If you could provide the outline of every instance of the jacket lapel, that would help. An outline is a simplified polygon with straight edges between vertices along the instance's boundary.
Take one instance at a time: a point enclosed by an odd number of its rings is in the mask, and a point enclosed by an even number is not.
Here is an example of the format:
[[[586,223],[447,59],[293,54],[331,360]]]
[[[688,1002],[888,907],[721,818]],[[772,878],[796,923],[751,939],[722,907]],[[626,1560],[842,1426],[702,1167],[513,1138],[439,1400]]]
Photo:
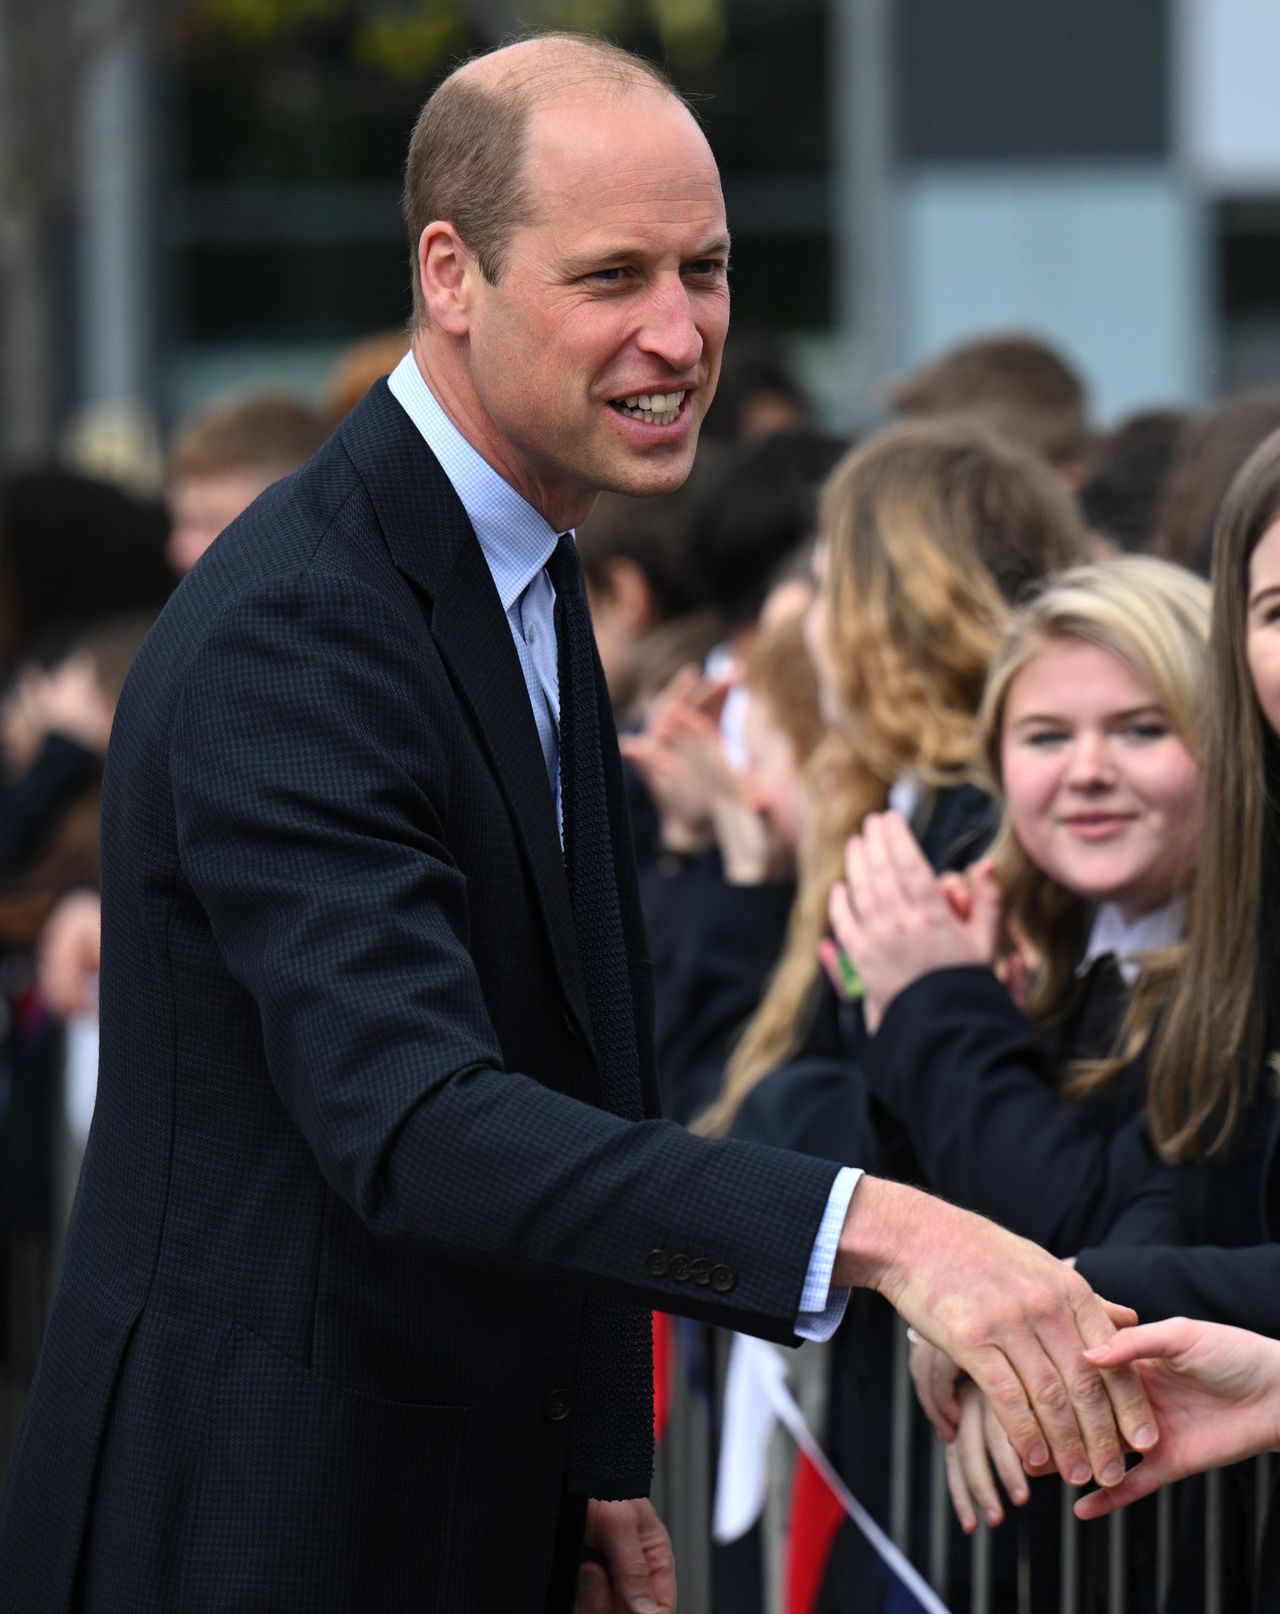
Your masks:
[[[394,564],[427,599],[430,629],[456,689],[470,713],[504,797],[516,836],[530,869],[561,982],[578,1024],[589,1037],[589,1016],[551,788],[510,629],[487,564],[459,499],[414,425],[382,380],[340,427],[340,435],[369,492]]]

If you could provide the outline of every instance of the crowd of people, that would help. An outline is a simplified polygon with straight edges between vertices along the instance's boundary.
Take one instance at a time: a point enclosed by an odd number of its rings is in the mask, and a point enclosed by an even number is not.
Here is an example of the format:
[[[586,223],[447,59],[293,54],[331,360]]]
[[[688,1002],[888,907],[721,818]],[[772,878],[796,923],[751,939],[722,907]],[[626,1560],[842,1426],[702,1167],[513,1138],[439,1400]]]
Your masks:
[[[583,1363],[583,1445],[559,1447],[571,1396],[553,1389],[523,1432],[520,1463],[570,1476],[538,1513],[516,1475],[489,1499],[544,1558],[527,1595],[594,1609],[582,1541],[615,1567],[618,1535],[595,1499],[635,1497],[647,1404],[634,1299],[665,1294],[692,1315],[790,1339],[852,1303],[831,1351],[826,1446],[858,1498],[884,1516],[893,1305],[918,1327],[911,1368],[926,1415],[943,1440],[959,1530],[1027,1507],[1037,1610],[1055,1607],[1058,1494],[1036,1478],[1100,1479],[1077,1512],[1094,1519],[1178,1476],[1275,1447],[1280,1438],[1275,921],[1280,890],[1280,397],[1151,410],[1099,432],[1071,363],[1031,334],[985,336],[938,356],[885,392],[886,419],[849,442],[814,427],[800,386],[766,340],[734,346],[689,481],[642,498],[614,491],[557,436],[555,476],[525,441],[554,427],[486,409],[539,282],[473,272],[450,211],[413,212],[419,268],[413,359],[379,342],[340,380],[342,432],[315,458],[333,421],[279,397],[243,400],[183,424],[171,441],[166,509],[61,470],[15,473],[0,481],[0,651],[8,678],[0,820],[0,936],[8,1027],[0,1083],[0,1203],[10,1225],[51,1219],[50,1109],[62,1019],[94,1012],[101,940],[96,823],[106,741],[132,656],[179,575],[195,572],[151,648],[114,761],[115,1036],[164,1091],[180,1056],[188,1202],[169,1215],[169,1132],[118,1074],[46,1380],[74,1373],[72,1341],[93,1314],[91,1418],[49,1389],[6,1524],[9,1563],[39,1582],[23,1521],[58,1484],[52,1440],[80,1441],[76,1482],[97,1496],[60,1520],[62,1591],[182,1584],[325,1587],[335,1566],[308,1552],[231,1564],[217,1533],[241,1508],[235,1475],[201,1468],[210,1524],[177,1565],[158,1471],[189,1475],[191,1430],[152,1413],[221,1374],[244,1441],[299,1482],[355,1451],[367,1488],[306,1496],[298,1517],[349,1503],[370,1541],[386,1526],[375,1488],[407,1403],[434,1453],[424,1485],[463,1461],[458,1408],[399,1395],[432,1348],[399,1309],[425,1272],[456,1309],[506,1307],[479,1352],[524,1350],[508,1308],[522,1307],[530,1353]],[[1082,1378],[1068,1446],[1025,1420],[1018,1449],[980,1322],[954,1323],[913,1260],[840,1247],[808,1303],[817,1211],[887,1203],[849,1172],[793,1164],[799,1156],[937,1193],[1069,1261],[1129,1327],[1090,1349],[1115,1405],[1091,1428]],[[710,226],[670,247],[704,312],[691,376],[727,320],[715,167],[668,86],[616,59],[600,107],[637,96]],[[769,1298],[734,1293],[755,1252],[731,1213],[763,1183],[797,1206]],[[482,68],[421,120],[409,166],[436,184],[486,82],[522,86]],[[484,509],[520,487],[547,548],[516,588],[485,544]],[[570,752],[568,714],[595,725],[591,655],[576,644],[571,527],[625,767],[594,725]],[[1253,1564],[1255,1521],[1241,1504],[1226,1565],[1229,1607],[1280,1588],[1280,1539]],[[103,1298],[94,1207],[134,1253],[147,1228],[169,1252],[159,1301],[140,1259]],[[655,1233],[623,1278],[611,1239],[620,1181],[582,1162],[611,1160]],[[636,907],[644,913],[663,1110],[694,1134],[653,1130]],[[1155,1611],[1155,1521],[1134,1512],[1128,1607]],[[830,1608],[887,1608],[866,1563],[833,1559]],[[675,427],[682,391],[610,397],[611,418]],[[459,1138],[509,1180],[482,1214],[466,1204]],[[276,1230],[277,1284],[245,1278],[237,1229]],[[585,160],[534,101],[541,180]],[[1199,1607],[1200,1547],[1186,1530],[1168,1610]],[[719,1257],[671,1253],[660,1172],[681,1185],[668,1204]],[[563,1086],[506,1080],[530,1052],[564,1062]],[[104,1153],[113,1141],[164,1156],[129,1184]],[[429,1085],[400,1049],[439,1048],[444,1017],[449,1069]],[[426,1508],[420,1551],[444,1587],[441,1511]],[[324,1261],[304,1282],[303,1214],[280,1185],[306,1198]],[[497,1450],[515,1437],[481,1392],[469,1413]],[[431,697],[430,765],[403,712]],[[297,1374],[297,1326],[335,1372]],[[568,1271],[569,1314],[527,1274]],[[582,1037],[609,1049],[594,1107]],[[504,732],[512,687],[544,723]],[[563,954],[544,944],[541,903],[576,940]],[[1102,1559],[1085,1563],[1087,1606],[1106,1607]],[[590,1404],[594,1361],[630,1370]],[[123,1517],[146,1479],[158,1527]],[[1121,1479],[1115,1437],[1151,1453]],[[527,1124],[545,1155],[516,1183]],[[957,1252],[984,1224],[965,1218],[942,1228]],[[513,833],[497,776],[529,806]],[[432,985],[397,974],[401,957],[430,961]],[[379,1390],[356,1418],[345,1374]],[[583,186],[553,191],[571,231]],[[283,1415],[258,1419],[254,1395],[268,1382]],[[212,1311],[260,1307],[258,1333]],[[516,672],[502,690],[490,673],[498,645]],[[233,1084],[244,1108],[219,1115],[219,1083]],[[386,899],[366,931],[370,869]],[[553,620],[562,673],[539,659]],[[265,544],[289,586],[257,574]],[[408,491],[387,470],[418,455]],[[472,1543],[467,1575],[497,1576]],[[372,1368],[349,1341],[376,1338]]]
[[[861,1162],[987,1214],[1075,1263],[1099,1291],[1153,1323],[1182,1315],[1272,1334],[1269,1162],[1274,1111],[1270,788],[1277,706],[1269,682],[1268,533],[1280,512],[1277,398],[1265,394],[1139,414],[1104,433],[1089,428],[1083,384],[1060,354],[1033,337],[999,335],[946,352],[887,393],[893,418],[846,447],[796,425],[736,449],[689,508],[682,544],[665,531],[662,553],[687,555],[688,626],[718,643],[659,687],[623,686],[624,753],[645,791],[636,835],[656,978],[660,1066],[669,1110],[694,1128]],[[924,1341],[913,1349],[922,1405],[944,1439],[957,1518],[966,1533],[1029,1502],[1035,1607],[1058,1606],[1058,1498],[1029,1480],[973,1389]],[[857,1496],[887,1516],[890,1309],[869,1296],[835,1342],[826,1441]],[[1227,1597],[1248,1601],[1257,1518],[1243,1477],[1227,1532]],[[1128,1553],[1131,1607],[1154,1607],[1154,1521],[1138,1512]],[[730,596],[703,585],[718,526],[746,533]],[[1203,1531],[1185,1530],[1170,1609],[1203,1597]],[[852,1550],[830,1607],[869,1608],[866,1559]],[[1105,1542],[1085,1572],[1100,1609],[1109,1586]],[[1169,1475],[1151,1458],[1126,1484],[1135,1497]],[[681,644],[681,619],[667,614],[651,637]],[[1192,1517],[1204,1498],[1191,1487],[1178,1504]],[[1216,605],[1207,578],[1217,523]],[[611,511],[609,549],[626,547]],[[1099,1492],[1081,1516],[1110,1510]],[[644,573],[639,541],[627,563]]]

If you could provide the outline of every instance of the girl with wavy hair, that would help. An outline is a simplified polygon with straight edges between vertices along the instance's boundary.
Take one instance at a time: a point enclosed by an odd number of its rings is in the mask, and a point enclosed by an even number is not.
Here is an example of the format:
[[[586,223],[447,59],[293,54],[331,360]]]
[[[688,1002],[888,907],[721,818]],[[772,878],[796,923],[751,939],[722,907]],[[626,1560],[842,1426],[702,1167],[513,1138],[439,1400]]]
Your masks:
[[[717,1135],[735,1128],[742,1106],[766,1076],[803,1053],[839,1054],[835,999],[823,975],[817,951],[827,932],[827,903],[848,836],[892,801],[904,811],[933,865],[947,868],[969,861],[991,832],[989,802],[974,780],[978,752],[977,713],[986,673],[1014,600],[1048,573],[1082,558],[1084,531],[1065,489],[1045,464],[972,424],[958,419],[896,426],[867,441],[840,461],[823,490],[817,595],[805,625],[831,733],[809,763],[815,809],[801,848],[797,892],[780,961],[729,1062],[720,1094],[698,1125]]]

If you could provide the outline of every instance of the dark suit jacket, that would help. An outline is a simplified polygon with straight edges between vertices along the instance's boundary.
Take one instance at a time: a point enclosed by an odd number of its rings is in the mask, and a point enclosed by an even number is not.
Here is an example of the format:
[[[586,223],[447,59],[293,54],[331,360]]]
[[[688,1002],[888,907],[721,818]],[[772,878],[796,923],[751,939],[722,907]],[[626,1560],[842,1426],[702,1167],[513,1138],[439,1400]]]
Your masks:
[[[614,1306],[657,1306],[786,1341],[835,1168],[760,1147],[702,1142],[660,1119],[628,1124],[598,1107],[600,1090],[550,789],[508,625],[463,508],[407,417],[381,382],[319,455],[234,523],[177,592],[141,651],[121,702],[105,782],[101,1087],[67,1252],[0,1522],[0,1604],[16,1613],[206,1614],[214,1610],[540,1614],[561,1495],[632,1495],[648,1483],[651,1437],[648,1358],[618,1359]],[[647,971],[623,813],[613,813],[647,1111],[654,1113]]]

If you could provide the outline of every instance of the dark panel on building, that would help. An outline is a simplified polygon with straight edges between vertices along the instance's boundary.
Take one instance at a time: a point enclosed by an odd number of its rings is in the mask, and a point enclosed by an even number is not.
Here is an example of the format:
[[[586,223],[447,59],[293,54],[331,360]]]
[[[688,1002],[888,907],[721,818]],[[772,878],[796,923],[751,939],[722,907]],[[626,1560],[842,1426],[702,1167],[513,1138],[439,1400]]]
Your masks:
[[[900,0],[896,7],[897,99],[900,148],[905,159],[930,162],[1165,157],[1169,138],[1169,24],[1167,0]]]

